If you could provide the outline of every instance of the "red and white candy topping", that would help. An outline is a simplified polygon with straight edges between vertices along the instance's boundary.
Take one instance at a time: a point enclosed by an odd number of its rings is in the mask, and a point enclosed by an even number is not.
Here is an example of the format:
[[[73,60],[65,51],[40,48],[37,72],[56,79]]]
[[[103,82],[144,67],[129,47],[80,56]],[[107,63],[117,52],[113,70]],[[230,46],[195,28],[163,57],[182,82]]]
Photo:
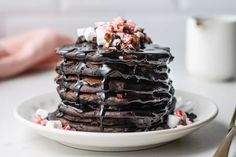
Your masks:
[[[77,31],[78,36],[84,36],[85,40],[89,42],[96,42],[98,46],[99,45],[104,47],[105,48],[110,48],[115,50],[118,49],[126,49],[137,50],[141,48],[144,48],[144,44],[147,43],[151,43],[151,40],[144,31],[144,29],[137,26],[134,21],[130,20],[127,20],[119,16],[119,17],[113,19],[112,21],[108,22],[97,22],[95,23],[96,27],[95,28],[91,27],[85,28],[79,28]]]
[[[193,120],[188,117],[187,113],[183,111],[178,109],[177,111],[176,109],[173,115],[169,115],[168,118],[167,125],[171,128],[176,128],[174,127],[178,128],[184,126],[189,125],[193,123]]]
[[[53,128],[66,130],[70,130],[72,129],[70,125],[68,124],[67,124],[63,126],[64,125],[60,122],[62,121],[56,120],[47,120],[48,118],[48,111],[42,109],[38,109],[35,114],[35,116],[34,114],[32,118],[33,122],[34,122],[43,126],[45,126],[49,128]]]
[[[71,130],[70,124],[69,126],[68,124],[64,126],[63,129],[66,130]]]

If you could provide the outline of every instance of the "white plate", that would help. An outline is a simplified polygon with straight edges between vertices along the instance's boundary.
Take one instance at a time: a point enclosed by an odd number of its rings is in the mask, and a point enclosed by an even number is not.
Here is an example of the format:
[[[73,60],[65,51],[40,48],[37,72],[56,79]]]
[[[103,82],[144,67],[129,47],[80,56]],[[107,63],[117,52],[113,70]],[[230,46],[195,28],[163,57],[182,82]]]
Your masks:
[[[37,133],[48,138],[59,142],[65,145],[72,147],[83,149],[101,151],[123,151],[144,149],[154,147],[183,137],[195,131],[201,127],[205,125],[215,118],[218,112],[218,109],[214,102],[204,97],[194,94],[182,91],[176,90],[176,96],[178,101],[177,106],[186,110],[190,110],[198,116],[195,122],[192,124],[178,128],[154,131],[143,132],[123,133],[102,133],[74,131],[67,131],[56,129],[48,128],[44,126],[39,125],[32,122],[32,116],[39,107],[46,110],[51,111],[55,110],[60,100],[56,93],[52,93],[46,94],[32,98],[22,103],[16,107],[15,111],[15,115],[17,119],[27,126],[32,129]]]

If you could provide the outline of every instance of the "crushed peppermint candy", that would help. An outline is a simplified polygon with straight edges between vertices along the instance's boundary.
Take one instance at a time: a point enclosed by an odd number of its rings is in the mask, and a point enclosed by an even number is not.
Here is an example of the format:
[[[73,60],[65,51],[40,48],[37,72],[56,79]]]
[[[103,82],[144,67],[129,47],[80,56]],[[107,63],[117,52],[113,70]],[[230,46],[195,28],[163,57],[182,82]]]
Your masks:
[[[43,109],[38,109],[32,117],[32,121],[40,125],[45,126],[49,128],[53,128],[67,130],[73,130],[69,124],[63,125],[61,121],[57,120],[48,120],[48,116],[49,112]]]
[[[113,19],[112,21],[108,22],[97,22],[95,23],[95,27],[81,28],[77,29],[78,38],[80,42],[86,42],[84,41],[95,43],[99,46],[113,50],[126,50],[124,49],[133,50],[137,50],[145,48],[145,44],[149,44],[152,43],[151,38],[145,33],[143,28],[138,27],[135,22],[131,20],[127,20],[119,16],[119,17]]]
[[[69,126],[68,124],[64,126],[63,129],[66,130],[71,130],[70,124]]]
[[[192,124],[197,117],[194,113],[191,113],[185,112],[181,110],[177,109],[177,111],[176,109],[173,115],[169,115],[168,117],[167,124],[170,128],[177,128],[188,125]]]
[[[41,124],[42,119],[43,120],[40,116],[36,115],[35,114],[32,118],[33,121],[38,124]]]

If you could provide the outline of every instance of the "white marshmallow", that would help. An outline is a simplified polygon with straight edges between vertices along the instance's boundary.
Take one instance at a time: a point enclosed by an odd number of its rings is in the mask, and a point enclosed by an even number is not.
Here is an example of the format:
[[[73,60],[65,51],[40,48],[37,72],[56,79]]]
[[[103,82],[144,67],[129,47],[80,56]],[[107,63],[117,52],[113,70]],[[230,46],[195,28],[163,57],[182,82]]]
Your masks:
[[[87,30],[84,31],[84,36],[87,41],[94,41],[92,40],[96,37],[96,33],[94,28],[93,27],[89,27],[85,29]]]
[[[51,128],[62,129],[62,123],[60,121],[56,120],[54,121],[49,121],[46,123],[46,127]]]
[[[79,28],[78,27],[77,32],[78,37],[83,36],[84,36],[84,31],[85,33],[86,28]]]
[[[97,45],[104,45],[105,41],[104,36],[105,36],[105,32],[103,31],[103,27],[97,27],[96,31],[97,41]]]
[[[171,128],[172,128],[176,127],[179,123],[181,119],[180,117],[173,115],[169,115],[168,118],[167,125]]]
[[[45,110],[41,109],[39,109],[36,111],[36,115],[40,116],[42,119],[46,119],[48,116],[49,112]]]

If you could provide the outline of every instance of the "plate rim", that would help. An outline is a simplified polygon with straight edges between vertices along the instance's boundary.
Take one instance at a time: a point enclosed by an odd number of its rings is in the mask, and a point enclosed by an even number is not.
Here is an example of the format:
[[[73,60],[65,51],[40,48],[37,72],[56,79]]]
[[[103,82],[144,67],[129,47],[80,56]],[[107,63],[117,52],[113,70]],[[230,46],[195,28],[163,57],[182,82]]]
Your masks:
[[[67,131],[58,129],[50,128],[45,127],[28,120],[21,116],[18,112],[19,108],[26,103],[31,100],[37,98],[47,95],[52,95],[56,93],[57,92],[49,92],[35,96],[32,97],[21,102],[15,106],[13,113],[15,118],[30,128],[39,130],[52,133],[67,135],[76,136],[82,135],[85,136],[113,136],[111,137],[118,136],[137,136],[151,134],[157,134],[155,133],[162,134],[173,134],[186,130],[190,130],[198,127],[212,120],[218,115],[219,109],[217,105],[213,100],[209,98],[195,93],[177,89],[176,92],[179,93],[183,93],[193,95],[201,98],[206,100],[211,103],[212,106],[214,106],[214,112],[206,118],[203,120],[195,122],[189,125],[177,128],[173,128],[160,130],[147,131],[139,132],[99,132],[79,131]]]

